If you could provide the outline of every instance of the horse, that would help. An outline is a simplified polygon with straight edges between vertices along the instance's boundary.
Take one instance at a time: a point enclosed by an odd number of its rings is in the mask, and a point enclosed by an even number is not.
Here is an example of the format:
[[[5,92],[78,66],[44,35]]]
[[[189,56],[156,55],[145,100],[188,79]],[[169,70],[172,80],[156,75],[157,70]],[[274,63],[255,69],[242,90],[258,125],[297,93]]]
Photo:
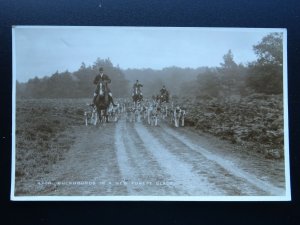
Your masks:
[[[107,111],[110,104],[110,102],[108,98],[107,83],[108,82],[100,81],[97,87],[98,93],[97,91],[97,96],[95,100],[95,104],[97,109],[99,120],[101,122],[108,122],[108,116]]]
[[[143,96],[141,91],[140,88],[141,87],[135,86],[133,89],[133,93],[132,98],[134,103],[134,107],[135,107],[143,100]]]
[[[163,93],[165,94],[161,94],[157,96],[157,101],[161,108],[162,114],[162,118],[164,119],[168,116],[168,112],[169,98],[168,92]]]
[[[168,92],[163,93],[165,94],[160,94],[159,97],[159,102],[162,103],[168,103],[169,101],[169,96]]]

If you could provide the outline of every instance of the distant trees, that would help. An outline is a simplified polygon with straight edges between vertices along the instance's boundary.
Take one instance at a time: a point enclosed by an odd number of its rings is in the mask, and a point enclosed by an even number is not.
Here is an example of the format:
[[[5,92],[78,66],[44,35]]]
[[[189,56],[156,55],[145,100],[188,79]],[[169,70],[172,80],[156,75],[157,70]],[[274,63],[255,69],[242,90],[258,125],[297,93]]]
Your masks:
[[[168,67],[161,70],[156,70],[148,68],[146,69],[130,69],[124,70],[125,77],[130,83],[130,88],[137,79],[145,86],[142,89],[144,96],[150,96],[158,94],[164,84],[169,91],[171,95],[189,95],[191,89],[183,88],[180,87],[186,87],[186,83],[196,80],[198,74],[205,69],[201,67],[195,69],[187,68],[182,68],[173,66],[175,67]]]
[[[207,96],[214,97],[220,97],[236,95],[240,95],[245,83],[246,68],[242,64],[238,65],[234,60],[233,52],[230,49],[223,57],[223,61],[220,65],[220,67],[214,68],[208,68],[199,74],[197,78],[197,82],[198,90],[196,95],[199,97],[203,97]]]
[[[218,71],[215,69],[205,69],[207,70],[200,74],[199,75],[197,79],[198,87],[198,92],[197,96],[200,97],[204,97],[208,96],[213,97],[218,97],[221,93],[222,89],[220,77],[219,78]]]
[[[246,70],[245,66],[241,64],[238,65],[234,60],[233,54],[232,53],[229,49],[228,53],[223,56],[223,60],[224,62],[220,64],[222,66],[218,68],[219,76],[220,74],[221,91],[222,95],[239,95],[244,85],[245,80]]]
[[[125,71],[126,77],[132,82],[137,79],[146,84],[143,89],[144,93],[148,95],[157,93],[162,84],[165,84],[170,90],[173,95],[192,96],[203,98],[210,96],[216,98],[245,96],[255,93],[278,94],[282,93],[282,60],[283,56],[282,51],[282,35],[277,33],[272,33],[263,38],[261,42],[253,46],[253,50],[258,57],[256,61],[246,64],[247,65],[235,63],[233,52],[229,49],[227,53],[223,56],[223,60],[218,67],[203,67],[195,69],[171,67],[158,71],[150,69],[129,69]]]
[[[128,82],[125,78],[123,73],[120,68],[114,66],[109,59],[102,59],[98,58],[92,66],[88,66],[83,62],[78,70],[72,73],[68,71],[60,72],[57,71],[49,77],[45,77],[40,79],[36,77],[30,80],[26,83],[21,83],[17,82],[17,97],[42,98],[68,98],[87,97],[91,97],[95,88],[93,84],[94,78],[98,72],[99,66],[104,67],[104,72],[109,75],[112,81],[110,86],[112,93],[116,96],[124,96],[128,95]]]
[[[17,98],[22,97],[26,97],[25,95],[26,89],[26,85],[25,83],[21,83],[17,81],[16,84],[16,94]]]
[[[230,49],[223,57],[223,61],[220,65],[220,67],[214,68],[208,68],[199,74],[196,83],[187,85],[190,90],[195,90],[196,96],[200,97],[202,96],[221,97],[228,96],[226,97],[242,95],[243,96],[254,93],[275,94],[281,94],[283,89],[283,42],[281,33],[271,33],[263,38],[259,43],[253,46],[253,50],[257,56],[257,60],[246,65],[238,64],[234,61],[234,55]],[[198,89],[194,87],[197,85]]]

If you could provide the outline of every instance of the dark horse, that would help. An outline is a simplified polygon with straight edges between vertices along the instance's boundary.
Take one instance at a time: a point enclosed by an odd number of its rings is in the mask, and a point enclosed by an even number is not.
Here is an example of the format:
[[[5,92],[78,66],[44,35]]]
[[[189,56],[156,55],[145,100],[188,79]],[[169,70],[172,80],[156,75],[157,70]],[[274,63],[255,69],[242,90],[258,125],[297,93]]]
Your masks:
[[[139,87],[138,88],[137,86],[133,88],[133,94],[132,98],[134,103],[134,107],[135,106],[140,102],[143,100],[143,96]]]
[[[108,122],[108,116],[107,112],[110,102],[108,97],[108,93],[107,82],[103,81],[100,81],[98,85],[96,90],[97,92],[97,96],[95,102],[96,108],[97,106],[97,111],[100,122]]]
[[[163,102],[168,103],[169,101],[169,94],[168,93],[164,93],[164,94],[159,95],[159,103],[165,103]]]

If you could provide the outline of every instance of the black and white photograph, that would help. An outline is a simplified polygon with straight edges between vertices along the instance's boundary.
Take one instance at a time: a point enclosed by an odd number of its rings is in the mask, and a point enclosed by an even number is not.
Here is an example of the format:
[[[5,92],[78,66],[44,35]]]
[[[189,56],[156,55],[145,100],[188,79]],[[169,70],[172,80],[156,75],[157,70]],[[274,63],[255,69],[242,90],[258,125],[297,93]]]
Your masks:
[[[289,154],[287,81],[287,38],[286,29],[276,28],[232,28],[101,26],[13,26],[12,31],[13,81],[12,150],[11,199],[17,201],[61,200],[106,201],[291,201]]]

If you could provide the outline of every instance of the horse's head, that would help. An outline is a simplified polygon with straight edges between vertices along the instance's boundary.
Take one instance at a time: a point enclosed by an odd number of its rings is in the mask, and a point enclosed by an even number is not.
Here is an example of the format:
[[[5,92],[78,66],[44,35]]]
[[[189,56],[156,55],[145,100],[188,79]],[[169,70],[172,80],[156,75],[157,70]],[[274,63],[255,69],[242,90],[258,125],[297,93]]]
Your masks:
[[[99,96],[104,96],[106,92],[106,83],[102,81],[100,81],[98,85],[99,85],[99,94],[98,92]]]
[[[137,86],[135,86],[134,89],[134,95],[139,95],[140,93],[140,88]]]

